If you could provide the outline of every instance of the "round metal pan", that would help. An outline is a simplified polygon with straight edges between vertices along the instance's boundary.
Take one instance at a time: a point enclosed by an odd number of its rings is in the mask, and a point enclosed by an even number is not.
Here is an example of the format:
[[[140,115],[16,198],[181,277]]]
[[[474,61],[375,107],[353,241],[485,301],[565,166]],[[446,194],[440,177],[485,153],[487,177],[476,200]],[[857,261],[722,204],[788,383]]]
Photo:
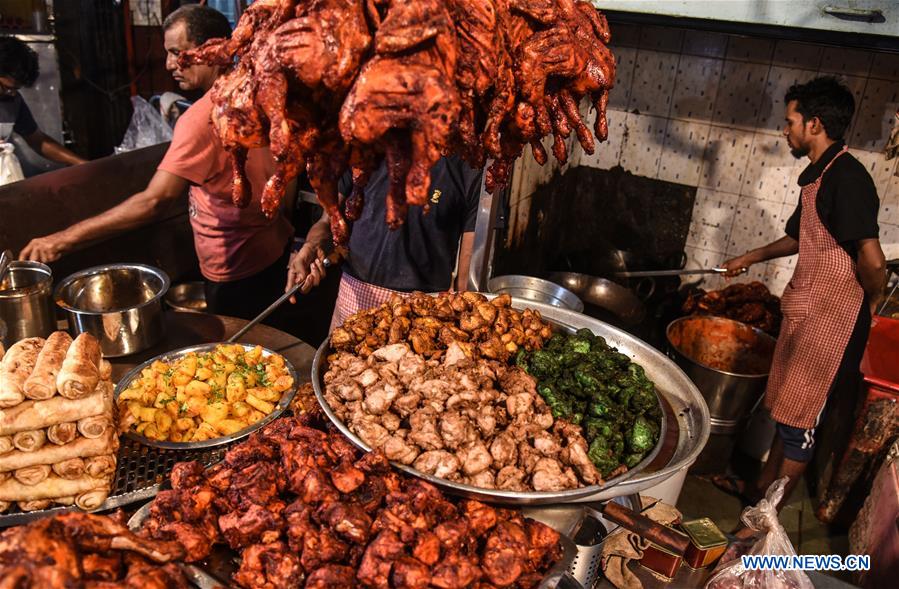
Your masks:
[[[192,450],[225,445],[245,437],[268,424],[282,414],[289,405],[297,391],[299,383],[297,373],[290,362],[284,357],[285,366],[288,372],[293,379],[293,386],[282,394],[280,401],[276,405],[274,411],[255,423],[230,435],[197,442],[174,442],[153,440],[140,435],[130,430],[123,433],[124,436],[151,447],[172,450]],[[116,403],[121,393],[126,390],[133,380],[139,377],[142,370],[150,366],[157,360],[168,363],[175,361],[191,352],[200,353],[209,352],[225,342],[217,342],[191,346],[174,350],[155,357],[134,368],[123,377],[116,386],[114,396]],[[275,352],[263,347],[262,357],[279,355]],[[257,347],[253,344],[226,344],[230,345],[241,345],[246,351]]]
[[[390,462],[394,467],[408,474],[421,478],[450,493],[489,502],[518,505],[536,505],[568,502],[596,496],[632,479],[653,461],[659,453],[666,436],[667,424],[663,418],[658,442],[653,450],[638,464],[624,473],[605,481],[602,485],[592,485],[559,491],[512,491],[481,488],[436,477],[397,462]],[[317,400],[330,421],[348,438],[358,447],[366,451],[371,451],[370,447],[351,431],[347,425],[336,416],[324,397],[322,384],[324,375],[327,370],[327,357],[331,351],[328,339],[318,348],[312,367],[312,382]],[[579,327],[545,317],[558,330],[573,332]],[[513,308],[534,307],[533,302],[513,299]]]

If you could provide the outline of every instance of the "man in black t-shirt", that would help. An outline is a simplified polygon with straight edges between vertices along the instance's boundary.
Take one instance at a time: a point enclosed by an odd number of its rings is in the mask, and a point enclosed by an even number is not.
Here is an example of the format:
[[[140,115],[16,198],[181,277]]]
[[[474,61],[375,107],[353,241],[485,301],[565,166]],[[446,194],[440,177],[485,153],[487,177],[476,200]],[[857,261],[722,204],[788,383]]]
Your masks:
[[[786,224],[785,237],[724,263],[731,274],[755,263],[799,253],[795,271],[783,294],[781,305],[784,316],[765,395],[765,404],[776,424],[776,436],[769,458],[754,488],[745,491],[746,498],[755,503],[773,481],[786,476],[789,480],[780,505],[784,504],[814,455],[815,432],[831,399],[855,395],[861,382],[859,367],[870,328],[871,316],[883,296],[886,275],[884,256],[879,242],[877,218],[879,202],[873,181],[864,166],[848,153],[842,139],[855,111],[852,93],[834,78],[826,77],[791,87],[785,96],[786,114],[784,134],[795,158],[807,156],[812,163],[800,174],[801,198],[795,211]]]
[[[61,163],[72,165],[82,163],[86,161],[45,134],[40,130],[30,110],[19,93],[19,88],[31,86],[37,79],[39,72],[37,54],[22,41],[13,37],[0,37],[0,124],[12,125],[12,130],[22,136],[33,150],[48,159]],[[0,137],[0,141],[6,141],[10,137],[6,136]]]
[[[383,162],[372,175],[365,189],[363,210],[360,218],[353,223],[332,326],[340,325],[352,313],[384,303],[393,293],[417,291],[436,292],[450,289],[465,290],[478,208],[481,183],[481,171],[471,168],[455,155],[440,159],[431,170],[429,211],[424,213],[422,207],[410,207],[405,223],[398,229],[390,230],[386,223],[386,196],[390,182]],[[323,246],[331,240],[328,217],[324,215],[310,230],[303,246],[291,261],[287,287],[304,280],[311,273],[310,281],[316,285],[325,272],[319,261],[323,256]],[[351,189],[351,178],[347,174],[341,181],[339,189],[342,195],[348,195]],[[455,283],[452,278],[458,257],[458,268]]]

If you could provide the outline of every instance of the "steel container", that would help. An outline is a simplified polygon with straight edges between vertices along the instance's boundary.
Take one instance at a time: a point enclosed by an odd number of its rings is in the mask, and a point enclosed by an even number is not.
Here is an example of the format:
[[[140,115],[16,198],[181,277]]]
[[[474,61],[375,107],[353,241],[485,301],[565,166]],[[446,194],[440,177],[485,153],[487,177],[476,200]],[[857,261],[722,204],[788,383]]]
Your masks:
[[[422,474],[414,469],[395,463],[396,467],[430,482],[447,492],[496,503],[524,505],[543,505],[579,501],[600,502],[641,492],[665,481],[692,465],[704,447],[709,436],[709,416],[708,409],[698,389],[673,361],[651,346],[622,330],[588,316],[548,304],[513,298],[512,306],[517,309],[531,308],[539,311],[543,318],[570,331],[585,327],[642,366],[648,376],[655,384],[657,393],[671,411],[666,411],[659,442],[654,450],[637,466],[601,485],[551,492],[504,491],[483,489]],[[327,356],[331,353],[328,339],[318,349],[312,368],[312,382],[316,397],[326,415],[338,429],[359,447],[368,448],[333,412],[325,400],[323,378],[327,368]],[[667,461],[661,465],[652,464],[663,444],[673,441],[674,447],[666,449]],[[667,440],[665,433],[669,429],[677,431],[676,439]],[[487,294],[488,300],[496,296]]]
[[[28,337],[46,337],[56,330],[56,322],[52,294],[52,273],[49,267],[41,263],[24,261],[14,261],[10,265],[6,276],[0,286],[0,336],[7,347],[19,340]]]
[[[545,304],[579,313],[583,312],[584,306],[580,298],[568,289],[553,282],[530,276],[516,275],[505,275],[492,278],[488,283],[488,291],[494,294],[508,294],[512,297]]]
[[[157,343],[164,335],[165,328],[162,310],[162,299],[170,286],[169,276],[160,269],[141,264],[120,263],[89,268],[65,278],[57,287],[55,293],[56,302],[66,313],[70,329],[75,334],[86,332],[95,336],[100,343],[101,349],[105,357],[118,357],[140,352]]]
[[[608,311],[627,325],[637,325],[645,319],[645,307],[638,297],[628,289],[614,282],[603,278],[572,272],[554,272],[549,275],[549,280],[568,289],[584,302],[599,307]]]
[[[775,345],[775,339],[758,329],[742,323],[721,317],[695,315],[677,319],[668,326],[666,333],[672,357],[696,385],[704,397],[709,408],[712,434],[729,434],[736,431],[743,420],[747,418],[764,393]]]
[[[203,281],[196,281],[178,284],[171,287],[164,298],[164,302],[171,308],[177,311],[203,313],[207,312],[207,305],[205,297],[205,289]]]

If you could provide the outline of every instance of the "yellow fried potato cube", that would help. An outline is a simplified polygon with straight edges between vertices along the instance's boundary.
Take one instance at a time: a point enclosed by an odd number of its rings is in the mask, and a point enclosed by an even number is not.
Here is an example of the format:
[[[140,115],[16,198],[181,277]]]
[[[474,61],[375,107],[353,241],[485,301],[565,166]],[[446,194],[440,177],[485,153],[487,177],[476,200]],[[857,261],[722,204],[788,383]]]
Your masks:
[[[158,430],[155,423],[149,423],[143,431],[143,435],[148,438],[153,439],[159,440],[163,439],[163,437]]]
[[[157,360],[152,363],[150,368],[155,372],[161,374],[167,372],[169,368],[167,364],[159,360]]]
[[[262,357],[262,347],[257,345],[252,349],[247,351],[244,356],[246,364],[254,364],[259,362]]]
[[[275,406],[271,403],[263,400],[253,395],[248,393],[246,398],[246,402],[255,409],[265,414],[269,414],[274,410]]]
[[[167,433],[171,428],[173,423],[173,419],[167,412],[161,411],[157,411],[155,414],[155,423],[158,431],[163,434]]]
[[[228,417],[229,407],[225,402],[218,401],[214,402],[206,403],[205,407],[200,411],[200,415],[203,421],[214,424]]]
[[[195,379],[198,380],[205,381],[209,379],[213,376],[213,372],[210,368],[206,367],[199,367],[195,375]]]
[[[150,407],[141,407],[140,410],[139,419],[142,421],[154,421],[157,409]]]
[[[241,421],[228,419],[224,419],[213,424],[216,430],[222,435],[230,435],[245,428],[247,424]]]
[[[207,405],[207,401],[204,397],[198,396],[189,396],[184,404],[185,408],[184,412],[189,416],[197,416],[202,414],[202,412],[206,410]]]
[[[259,388],[248,389],[248,394],[252,394],[256,398],[264,401],[276,403],[281,397],[281,393],[270,388],[258,387]]]
[[[135,427],[135,431],[143,436],[146,429],[150,424],[149,422],[141,422]]]
[[[205,382],[195,380],[191,380],[185,388],[185,393],[188,397],[195,396],[209,396],[211,392],[211,386]]]
[[[248,404],[242,401],[238,401],[231,404],[231,415],[237,418],[244,418],[252,409]]]
[[[174,419],[178,417],[181,402],[174,399],[172,401],[167,403],[164,408],[164,411],[170,415]]]
[[[217,370],[211,379],[208,381],[210,385],[218,389],[222,389],[226,388],[228,375],[222,370]]]
[[[229,402],[243,401],[246,397],[247,391],[243,377],[237,373],[231,373],[227,378],[226,397]]]
[[[176,420],[173,427],[176,431],[180,431],[185,432],[195,427],[195,424],[193,419],[187,417],[183,417]]]
[[[193,439],[197,441],[207,440],[212,438],[219,437],[219,435],[215,428],[209,423],[204,421],[198,427],[196,431],[193,435]]]
[[[262,412],[257,410],[253,410],[248,414],[246,419],[248,423],[252,424],[264,418],[266,414]]]
[[[156,408],[164,408],[168,404],[174,400],[173,397],[164,392],[159,392],[156,396],[153,402],[153,406]]]
[[[288,374],[277,377],[272,383],[272,388],[276,391],[280,393],[289,390],[293,385],[293,378]]]

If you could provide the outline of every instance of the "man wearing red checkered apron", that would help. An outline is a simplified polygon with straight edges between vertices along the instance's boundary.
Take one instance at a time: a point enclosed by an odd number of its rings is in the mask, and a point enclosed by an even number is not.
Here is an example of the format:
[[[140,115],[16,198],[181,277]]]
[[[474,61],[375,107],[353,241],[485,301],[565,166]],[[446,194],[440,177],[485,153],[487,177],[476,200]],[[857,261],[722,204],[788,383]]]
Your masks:
[[[786,475],[789,479],[782,506],[804,472],[814,453],[815,431],[831,399],[844,395],[855,395],[861,383],[859,365],[867,339],[873,311],[882,297],[886,278],[884,256],[878,238],[877,217],[879,202],[873,182],[865,167],[849,154],[843,139],[854,113],[854,99],[850,91],[834,78],[826,77],[791,87],[785,96],[786,122],[783,132],[794,157],[808,156],[811,163],[800,176],[801,195],[796,210],[786,224],[786,236],[723,264],[732,271],[774,258],[799,254],[793,275],[782,296],[781,307],[784,316],[765,393],[765,404],[776,424],[776,436],[769,457],[754,489],[746,489],[746,499],[756,501],[773,481]]]
[[[480,195],[481,171],[471,168],[456,156],[441,158],[431,170],[427,210],[417,206],[409,207],[405,223],[397,229],[390,230],[385,222],[387,193],[392,190],[405,190],[404,185],[392,188],[386,165],[383,161],[369,179],[364,191],[364,205],[360,218],[353,222],[331,326],[331,330],[340,325],[353,313],[385,303],[393,294],[402,295],[413,291],[438,292],[453,288],[464,290],[466,283]],[[291,262],[288,287],[309,277],[309,282],[316,285],[324,274],[322,246],[331,240],[328,217],[324,215],[310,230],[305,244]],[[351,176],[347,175],[340,182],[339,190],[342,195],[348,195],[352,188]],[[454,268],[457,276],[453,282]]]

